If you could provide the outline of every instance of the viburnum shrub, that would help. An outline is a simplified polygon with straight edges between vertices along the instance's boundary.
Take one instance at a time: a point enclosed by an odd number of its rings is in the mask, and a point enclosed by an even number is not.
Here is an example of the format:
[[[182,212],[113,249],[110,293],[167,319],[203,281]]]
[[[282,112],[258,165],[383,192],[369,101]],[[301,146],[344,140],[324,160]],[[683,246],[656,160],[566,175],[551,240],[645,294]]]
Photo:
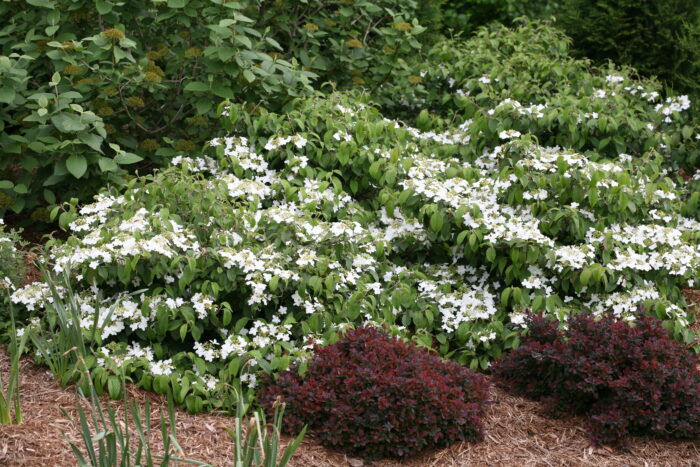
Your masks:
[[[375,99],[389,115],[413,122],[423,131],[452,125],[455,119],[468,125],[470,135],[480,135],[462,143],[478,153],[496,144],[504,131],[513,130],[536,137],[542,146],[558,146],[613,159],[622,153],[637,157],[653,149],[663,155],[667,165],[692,168],[700,163],[699,124],[688,96],[665,96],[661,84],[652,79],[637,79],[633,68],[594,67],[588,60],[574,59],[571,54],[571,41],[560,31],[545,23],[527,23],[512,30],[498,24],[482,29],[469,40],[448,40],[437,43],[423,60],[414,62],[413,74],[422,77],[419,83],[408,84],[398,80],[385,83],[376,93]]]
[[[294,99],[284,112],[246,104],[226,103],[220,107],[225,134],[212,138],[202,152],[174,157],[171,166],[151,175],[131,179],[125,187],[105,189],[91,204],[66,203],[58,221],[71,235],[47,244],[46,268],[70,277],[72,289],[80,299],[86,333],[94,327],[94,313],[100,313],[101,342],[93,342],[96,388],[122,367],[133,380],[162,393],[172,388],[177,400],[193,410],[225,406],[226,388],[241,382],[250,389],[262,374],[276,374],[297,361],[301,372],[312,353],[307,341],[330,344],[345,327],[372,321],[472,369],[485,368],[506,349],[517,347],[524,309],[560,317],[582,309],[597,315],[612,311],[619,320],[635,314],[640,302],[685,344],[695,342],[694,313],[689,313],[681,289],[695,286],[700,277],[700,175],[685,179],[670,169],[666,149],[687,136],[674,149],[681,158],[698,139],[697,129],[676,125],[684,119],[686,101],[654,110],[637,89],[648,84],[618,70],[578,70],[576,63],[563,64],[572,67],[559,86],[582,89],[581,106],[600,105],[598,121],[609,103],[584,93],[586,81],[606,86],[603,92],[645,109],[644,117],[662,119],[657,125],[644,121],[651,143],[640,146],[640,133],[620,131],[618,140],[635,151],[618,154],[615,145],[587,145],[581,152],[567,145],[555,146],[558,135],[596,131],[591,121],[551,108],[557,89],[497,85],[473,96],[481,103],[473,119],[452,108],[449,119],[416,108],[411,123],[390,118],[364,94],[343,91]],[[509,49],[523,63],[545,76],[559,46],[536,43],[539,26],[498,35],[507,61]],[[13,298],[26,318],[43,318],[47,286],[35,284],[14,291]],[[463,88],[450,88],[447,75],[444,82],[424,81],[456,102]],[[531,38],[540,56],[524,56],[517,37]],[[524,104],[500,105],[517,88]],[[544,115],[554,111],[551,127],[539,115],[539,104]],[[549,61],[540,69],[528,59]]]
[[[652,316],[629,321],[617,321],[608,315],[596,318],[586,313],[572,315],[564,325],[540,314],[529,317],[528,333],[519,348],[508,353],[492,367],[493,375],[499,383],[521,394],[542,401],[547,411],[556,414],[568,413],[583,414],[589,417],[590,435],[596,444],[624,444],[626,436],[647,434],[668,438],[687,438],[700,436],[700,373],[697,356],[681,343],[672,340],[660,321]]]
[[[234,105],[225,106],[223,121],[231,136],[212,139],[208,157],[175,157],[173,166],[156,174],[131,180],[125,189],[102,192],[91,205],[68,205],[60,223],[73,234],[69,238],[48,243],[47,267],[60,275],[70,271],[73,288],[82,304],[86,334],[94,326],[94,313],[100,313],[101,342],[94,342],[92,366],[98,389],[121,368],[143,386],[163,393],[171,387],[177,400],[192,410],[226,406],[226,387],[240,383],[252,389],[261,374],[276,374],[298,361],[301,372],[311,354],[309,339],[320,344],[332,342],[346,325],[375,321],[470,368],[488,368],[489,362],[517,344],[524,309],[533,309],[562,317],[579,308],[600,314],[610,310],[620,319],[634,314],[640,302],[687,344],[696,339],[681,289],[697,282],[700,263],[697,193],[688,190],[695,185],[668,175],[657,152],[615,159],[538,145],[532,137],[505,130],[498,144],[475,154],[464,142],[484,137],[461,123],[444,130],[421,130],[387,118],[357,95],[340,93],[298,100],[286,115]],[[38,283],[14,291],[13,298],[28,318],[39,317],[47,303],[46,286]]]
[[[277,398],[286,404],[285,428],[294,434],[306,426],[323,443],[363,457],[374,458],[409,456],[427,447],[447,445],[456,441],[481,439],[483,435],[482,417],[487,403],[488,383],[485,378],[453,362],[446,362],[422,349],[373,327],[363,327],[347,331],[335,344],[318,348],[302,377],[294,367],[280,374],[277,380],[264,385],[260,394],[260,402],[271,411]]]

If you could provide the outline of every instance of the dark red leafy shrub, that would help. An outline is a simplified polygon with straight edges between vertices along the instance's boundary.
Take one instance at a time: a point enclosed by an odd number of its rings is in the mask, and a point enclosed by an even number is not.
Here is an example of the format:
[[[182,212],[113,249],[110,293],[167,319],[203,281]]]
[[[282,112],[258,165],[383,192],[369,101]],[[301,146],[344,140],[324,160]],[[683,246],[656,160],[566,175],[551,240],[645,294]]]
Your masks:
[[[583,313],[569,319],[567,331],[558,330],[558,323],[540,315],[531,316],[529,320],[529,334],[524,338],[520,347],[506,355],[491,368],[499,384],[528,397],[540,400],[551,414],[560,415],[568,413],[582,414],[590,417],[589,432],[595,444],[623,445],[627,435],[653,435],[666,438],[686,438],[700,436],[700,372],[698,368],[698,357],[680,343],[672,340],[657,318],[646,317],[638,320],[632,325],[606,317],[597,321],[592,316]]]
[[[335,344],[317,348],[304,377],[300,377],[295,368],[283,372],[276,381],[270,381],[262,387],[260,402],[270,409],[279,395],[286,404],[285,425],[289,432],[296,433],[306,424],[322,443],[365,458],[403,457],[413,454],[428,446],[443,446],[459,440],[480,440],[483,435],[482,417],[487,401],[489,384],[485,378],[453,362],[446,362],[422,349],[390,336],[383,331],[368,326],[349,331]]]

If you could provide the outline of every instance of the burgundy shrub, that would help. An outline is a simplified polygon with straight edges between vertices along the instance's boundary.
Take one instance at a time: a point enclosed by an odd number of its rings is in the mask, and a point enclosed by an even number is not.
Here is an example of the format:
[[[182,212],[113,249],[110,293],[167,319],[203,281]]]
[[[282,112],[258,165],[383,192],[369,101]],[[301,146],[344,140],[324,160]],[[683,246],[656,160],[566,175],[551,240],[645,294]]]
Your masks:
[[[690,438],[700,436],[700,374],[697,356],[685,346],[671,338],[659,319],[650,317],[641,318],[631,325],[607,316],[597,320],[588,314],[583,313],[570,317],[567,330],[558,330],[558,323],[540,315],[531,316],[529,320],[529,334],[523,337],[521,347],[507,354],[491,368],[497,382],[517,393],[543,402],[546,410],[554,415],[573,413],[589,417],[589,433],[596,444],[624,445],[626,437],[630,435],[652,435],[665,438]]]
[[[260,402],[270,409],[279,396],[286,405],[284,424],[288,432],[297,433],[305,424],[321,443],[366,458],[406,457],[430,446],[443,446],[461,440],[480,440],[483,436],[482,418],[487,402],[489,384],[485,378],[454,362],[446,362],[422,349],[392,337],[383,331],[370,326],[348,331],[336,344],[317,348],[303,379],[294,367],[282,373],[276,381],[268,381],[261,390]]]

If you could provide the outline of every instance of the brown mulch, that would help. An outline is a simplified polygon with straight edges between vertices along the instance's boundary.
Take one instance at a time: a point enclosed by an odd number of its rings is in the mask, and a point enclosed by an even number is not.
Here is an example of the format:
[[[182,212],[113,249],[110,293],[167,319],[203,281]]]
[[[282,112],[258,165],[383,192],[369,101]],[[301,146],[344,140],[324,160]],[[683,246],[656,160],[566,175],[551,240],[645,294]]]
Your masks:
[[[628,452],[591,447],[585,431],[585,422],[581,419],[550,419],[541,415],[537,403],[509,395],[495,387],[490,394],[493,402],[486,418],[486,439],[479,443],[460,443],[445,449],[432,451],[402,462],[391,461],[365,462],[319,446],[307,437],[290,463],[291,467],[380,466],[493,466],[700,466],[700,442],[686,441],[668,442],[646,438],[634,438]],[[41,466],[76,465],[67,439],[79,444],[79,433],[61,413],[61,407],[76,417],[74,389],[62,389],[44,368],[36,366],[30,359],[23,359],[21,366],[22,381],[21,392],[24,423],[20,425],[0,426],[0,466]],[[210,414],[191,415],[178,410],[176,423],[178,440],[187,458],[202,460],[216,466],[232,466],[232,444],[224,427],[233,427],[233,418],[224,415]],[[167,405],[161,397],[130,387],[129,391],[132,398],[143,402],[147,397],[151,402],[155,450],[161,445],[158,424],[160,410],[167,414]],[[0,355],[0,371],[5,376],[8,370],[8,359],[4,350]]]
[[[700,289],[684,289],[683,293],[686,299],[690,304],[696,311],[700,311]]]
[[[24,261],[26,270],[25,279],[24,285],[30,284],[34,282],[38,282],[41,281],[41,274],[35,263],[37,256],[37,252],[29,251],[24,257]]]

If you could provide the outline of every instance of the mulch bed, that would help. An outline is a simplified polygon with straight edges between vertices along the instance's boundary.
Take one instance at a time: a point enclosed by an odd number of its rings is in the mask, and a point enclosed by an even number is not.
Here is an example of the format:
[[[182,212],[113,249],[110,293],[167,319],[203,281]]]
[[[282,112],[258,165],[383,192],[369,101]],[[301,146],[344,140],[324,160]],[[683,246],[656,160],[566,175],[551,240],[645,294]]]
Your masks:
[[[491,393],[492,404],[485,421],[487,437],[482,443],[460,443],[445,449],[427,452],[418,457],[399,462],[394,461],[364,462],[317,445],[310,436],[306,439],[290,463],[291,467],[380,466],[496,466],[700,466],[700,441],[667,442],[648,438],[634,438],[627,452],[591,446],[585,431],[585,421],[577,418],[552,419],[542,416],[537,403],[507,394],[496,387]],[[76,418],[74,389],[60,387],[46,370],[25,357],[21,364],[22,383],[21,392],[24,423],[20,425],[0,426],[0,466],[32,466],[76,465],[67,440],[79,444],[79,433],[61,413],[61,407]],[[216,466],[232,466],[233,446],[225,428],[233,428],[233,418],[218,414],[191,415],[178,410],[176,424],[179,443],[185,452],[185,457],[205,461]],[[130,386],[129,391],[131,398],[139,401],[150,400],[155,450],[162,446],[158,429],[159,411],[167,415],[167,402],[161,397]],[[4,350],[0,355],[0,372],[6,376],[10,364]]]
[[[428,451],[417,457],[402,461],[362,461],[315,444],[312,436],[307,436],[290,463],[290,467],[391,466],[431,467],[438,466],[688,466],[700,467],[700,441],[678,441],[670,442],[648,438],[634,438],[627,452],[604,447],[592,447],[586,434],[585,421],[579,418],[553,419],[542,416],[538,403],[510,395],[497,388],[491,388],[491,404],[485,421],[486,439],[479,443],[459,443],[444,449]],[[77,420],[75,389],[61,388],[46,369],[36,365],[29,357],[21,361],[21,398],[24,422],[20,425],[0,426],[0,466],[41,466],[76,465],[69,442],[80,445],[80,432],[63,416],[62,408]],[[179,442],[186,458],[201,460],[220,467],[233,466],[233,445],[225,428],[233,428],[233,418],[222,414],[190,414],[178,410],[176,427]],[[159,413],[167,414],[167,401],[162,397],[130,386],[128,390],[131,400],[150,401],[154,450],[162,449],[159,425]],[[3,347],[0,351],[0,375],[5,381],[9,370],[9,360]],[[28,283],[41,279],[30,255],[26,256],[29,268]],[[700,308],[700,290],[687,290],[683,293]],[[119,406],[119,402],[105,400],[103,402]]]

